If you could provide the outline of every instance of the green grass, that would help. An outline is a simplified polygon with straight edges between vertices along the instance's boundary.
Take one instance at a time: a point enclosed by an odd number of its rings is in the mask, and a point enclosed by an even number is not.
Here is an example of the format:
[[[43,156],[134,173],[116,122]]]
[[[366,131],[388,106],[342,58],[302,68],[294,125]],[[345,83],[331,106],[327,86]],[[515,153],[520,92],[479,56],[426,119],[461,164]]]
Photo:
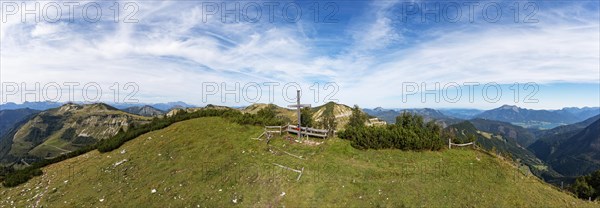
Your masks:
[[[15,188],[0,188],[0,207],[13,205],[19,207],[37,204],[52,207],[180,207],[277,206],[305,207],[309,206],[362,207],[384,206],[391,207],[406,206],[449,207],[536,207],[599,206],[579,200],[546,184],[510,165],[485,153],[467,149],[456,149],[439,152],[416,152],[393,150],[371,150],[363,151],[352,148],[347,141],[336,139],[327,140],[323,145],[309,146],[279,139],[271,140],[271,152],[265,141],[251,140],[262,132],[261,127],[236,125],[220,118],[210,117],[180,122],[161,130],[145,134],[127,143],[118,149],[104,154],[94,151],[44,168],[44,175]],[[277,167],[273,163],[304,170],[302,177],[296,182],[297,173]],[[282,151],[305,158],[292,157]],[[115,164],[126,159],[120,166]]]
[[[492,135],[490,133],[482,131],[477,131],[477,133],[478,133],[484,137],[488,139],[491,139],[492,137]]]
[[[79,109],[74,109],[67,111],[62,111],[65,106],[58,108],[50,109],[39,114],[21,126],[14,136],[12,136],[13,140],[9,154],[16,158],[25,157],[52,158],[60,155],[64,153],[81,149],[81,146],[90,145],[94,142],[89,142],[85,144],[77,145],[72,142],[61,139],[66,130],[70,128],[79,129],[79,133],[84,132],[97,140],[105,139],[110,137],[117,132],[120,127],[128,129],[124,126],[115,123],[130,121],[135,125],[139,125],[150,122],[152,118],[131,114],[117,110],[103,104],[90,104],[81,106]],[[42,135],[28,136],[35,132],[33,128],[42,130],[38,133]],[[37,141],[27,141],[28,138],[36,138]],[[16,161],[8,161],[9,164]]]

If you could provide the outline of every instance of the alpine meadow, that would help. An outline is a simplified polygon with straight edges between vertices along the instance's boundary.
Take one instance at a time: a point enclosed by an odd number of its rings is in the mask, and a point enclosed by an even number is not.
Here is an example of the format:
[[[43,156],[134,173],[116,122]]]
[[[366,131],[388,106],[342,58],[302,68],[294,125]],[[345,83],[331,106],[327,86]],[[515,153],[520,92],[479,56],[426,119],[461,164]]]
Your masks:
[[[1,0],[0,11],[0,207],[600,207],[600,2],[596,0],[563,1],[527,0],[460,1],[368,0],[340,1],[211,1],[197,0],[131,1],[127,0],[89,1],[38,0],[24,1]]]

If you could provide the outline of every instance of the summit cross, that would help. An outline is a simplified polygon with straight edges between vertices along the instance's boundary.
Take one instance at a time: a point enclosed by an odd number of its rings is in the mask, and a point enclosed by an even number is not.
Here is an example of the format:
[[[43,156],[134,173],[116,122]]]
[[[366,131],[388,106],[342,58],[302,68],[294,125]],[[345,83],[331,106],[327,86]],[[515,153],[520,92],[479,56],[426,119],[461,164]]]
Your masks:
[[[288,105],[288,107],[297,109],[298,125],[298,141],[301,141],[301,109],[304,107],[311,107],[311,105],[309,104],[300,104],[300,97],[301,99],[300,93],[301,95],[300,90],[297,90],[297,104],[295,105]]]

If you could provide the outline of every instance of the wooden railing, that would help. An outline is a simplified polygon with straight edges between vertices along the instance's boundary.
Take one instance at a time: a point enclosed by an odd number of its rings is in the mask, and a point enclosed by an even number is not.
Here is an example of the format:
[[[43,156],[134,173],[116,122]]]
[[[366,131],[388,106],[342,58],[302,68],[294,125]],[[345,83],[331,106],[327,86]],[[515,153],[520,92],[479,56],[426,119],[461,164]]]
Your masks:
[[[448,147],[450,150],[451,148],[451,146],[456,146],[461,147],[470,145],[474,145],[474,142],[472,142],[461,144],[453,143],[452,144],[451,139],[448,139],[449,142]]]
[[[297,135],[299,131],[298,126],[294,125],[287,125],[285,126],[265,126],[262,134],[256,138],[252,138],[258,140],[262,140],[261,137],[266,136],[268,140],[270,138],[272,134],[277,134],[281,135],[284,132],[292,133]],[[305,127],[301,127],[300,133],[305,136],[309,136],[323,138],[327,138],[328,134],[328,130]]]
[[[276,133],[281,135],[281,134],[283,130],[284,126],[265,126],[264,131],[268,133]]]
[[[326,138],[327,136],[328,130],[322,129],[318,129],[305,127],[301,127],[300,133],[304,135],[306,135],[315,137]],[[288,125],[286,129],[287,132],[291,133],[298,134],[299,131],[298,126],[294,125]]]

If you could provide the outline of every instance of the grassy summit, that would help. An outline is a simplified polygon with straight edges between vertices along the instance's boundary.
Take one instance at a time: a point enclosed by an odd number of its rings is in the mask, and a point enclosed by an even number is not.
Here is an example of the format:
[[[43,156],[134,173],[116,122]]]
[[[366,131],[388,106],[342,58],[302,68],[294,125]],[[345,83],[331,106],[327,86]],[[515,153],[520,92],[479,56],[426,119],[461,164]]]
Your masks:
[[[116,207],[146,206],[159,207],[170,207],[277,206],[433,206],[477,206],[482,207],[533,206],[537,207],[594,206],[556,189],[532,176],[523,175],[517,168],[484,153],[468,149],[437,152],[419,152],[392,150],[357,150],[351,147],[348,141],[331,139],[320,145],[293,144],[281,139],[272,140],[270,147],[265,142],[249,139],[262,133],[261,127],[238,125],[216,117],[195,119],[174,124],[164,129],[145,134],[108,153],[101,154],[95,151],[46,167],[43,176],[34,178],[27,183],[14,188],[0,188],[0,206],[16,206],[41,205],[53,207],[78,207],[83,206]],[[277,164],[304,171],[298,181],[298,173],[280,168]]]

